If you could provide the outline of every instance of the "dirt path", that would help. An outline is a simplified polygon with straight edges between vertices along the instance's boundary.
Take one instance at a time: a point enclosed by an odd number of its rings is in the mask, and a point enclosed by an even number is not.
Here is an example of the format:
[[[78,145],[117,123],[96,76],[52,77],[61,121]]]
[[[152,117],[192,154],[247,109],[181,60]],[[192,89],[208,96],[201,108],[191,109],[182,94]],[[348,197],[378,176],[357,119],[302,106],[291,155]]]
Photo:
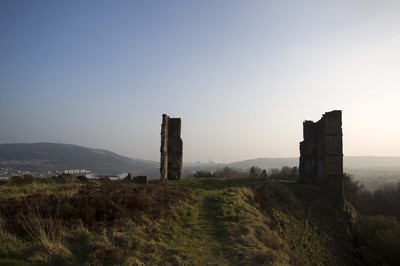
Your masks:
[[[218,193],[221,191],[204,190],[196,196],[196,203],[186,210],[186,214],[191,219],[178,221],[179,226],[175,227],[174,235],[171,235],[166,244],[167,249],[165,250],[167,257],[173,257],[175,261],[173,264],[184,265],[232,265],[225,253],[226,248],[224,248],[224,242],[221,238],[221,232],[219,232],[218,217],[222,215],[218,200]]]
[[[202,263],[204,265],[228,265],[230,264],[224,253],[224,245],[223,240],[219,237],[221,234],[218,227],[218,216],[220,216],[220,209],[218,205],[217,196],[218,191],[207,191],[203,197],[201,202],[199,203],[200,205],[198,229],[199,230],[198,235],[201,239],[199,239],[202,244],[199,250],[200,257],[204,259]]]

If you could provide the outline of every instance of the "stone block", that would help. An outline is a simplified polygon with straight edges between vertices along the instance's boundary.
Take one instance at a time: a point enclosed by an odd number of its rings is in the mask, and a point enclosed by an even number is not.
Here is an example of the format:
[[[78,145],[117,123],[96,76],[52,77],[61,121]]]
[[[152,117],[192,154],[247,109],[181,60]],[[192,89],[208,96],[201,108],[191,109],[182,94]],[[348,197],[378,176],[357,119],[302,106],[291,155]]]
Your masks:
[[[342,136],[333,136],[329,135],[327,136],[323,136],[323,148],[324,146],[323,153],[326,155],[331,155],[342,156],[343,152],[342,151]]]
[[[338,176],[343,175],[343,158],[340,156],[326,156],[325,159],[325,174],[328,176]]]
[[[312,141],[309,141],[305,140],[300,143],[300,153],[304,156],[315,156],[316,150],[316,143]]]

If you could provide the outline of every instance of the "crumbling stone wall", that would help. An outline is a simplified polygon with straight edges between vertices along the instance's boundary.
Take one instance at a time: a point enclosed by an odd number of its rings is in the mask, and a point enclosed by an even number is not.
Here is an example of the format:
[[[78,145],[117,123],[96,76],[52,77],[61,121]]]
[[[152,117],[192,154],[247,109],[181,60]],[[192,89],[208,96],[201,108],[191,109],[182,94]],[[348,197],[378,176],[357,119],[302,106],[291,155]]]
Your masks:
[[[181,137],[181,118],[171,118],[164,113],[162,117],[161,134],[161,146],[160,150],[161,154],[160,165],[161,163],[160,171],[162,180],[169,179],[181,179],[182,174],[183,148],[183,143]]]
[[[168,178],[168,135],[169,121],[169,117],[165,114],[162,115],[161,136],[161,146],[160,150],[161,154],[160,163],[160,167],[161,179],[164,180]]]
[[[300,182],[307,182],[318,183],[326,186],[328,194],[334,205],[340,208],[344,207],[343,169],[342,115],[341,110],[335,110],[324,114],[318,122],[308,121],[304,121],[303,126],[303,136],[304,140],[300,143],[300,163],[299,167],[300,173]]]

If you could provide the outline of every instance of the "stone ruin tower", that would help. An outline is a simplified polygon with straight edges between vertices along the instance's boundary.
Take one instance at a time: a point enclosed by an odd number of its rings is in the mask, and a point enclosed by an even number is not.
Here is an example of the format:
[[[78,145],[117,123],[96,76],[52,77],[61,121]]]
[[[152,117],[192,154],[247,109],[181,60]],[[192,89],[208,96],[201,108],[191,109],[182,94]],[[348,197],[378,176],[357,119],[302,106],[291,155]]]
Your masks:
[[[300,182],[307,183],[319,183],[327,188],[328,195],[333,204],[340,209],[344,209],[344,194],[343,171],[343,152],[342,129],[342,113],[339,109],[324,114],[318,122],[308,121],[304,121],[303,126],[303,136],[304,140],[300,143],[300,163],[299,167],[300,175]]]
[[[177,179],[181,179],[182,173],[183,149],[183,142],[181,138],[181,118],[171,118],[165,114],[162,115],[161,136],[161,168],[160,166],[161,178],[162,180],[171,179],[169,180]]]

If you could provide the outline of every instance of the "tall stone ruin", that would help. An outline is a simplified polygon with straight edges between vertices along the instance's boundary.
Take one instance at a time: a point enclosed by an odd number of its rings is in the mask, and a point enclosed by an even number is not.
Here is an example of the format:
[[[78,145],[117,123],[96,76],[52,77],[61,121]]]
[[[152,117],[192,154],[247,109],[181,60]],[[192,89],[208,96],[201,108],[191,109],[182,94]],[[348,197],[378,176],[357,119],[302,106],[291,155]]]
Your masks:
[[[177,179],[181,179],[182,173],[183,149],[183,142],[181,138],[181,118],[171,118],[164,113],[162,117],[161,134],[161,161],[160,159],[161,164],[160,171],[162,180],[171,179],[169,180]]]
[[[303,121],[303,136],[304,140],[300,143],[300,163],[299,167],[300,175],[300,182],[307,183],[317,183],[326,187],[330,199],[336,207],[343,209],[344,205],[343,160],[342,122],[342,113],[339,109],[324,114],[318,122],[308,121]]]

